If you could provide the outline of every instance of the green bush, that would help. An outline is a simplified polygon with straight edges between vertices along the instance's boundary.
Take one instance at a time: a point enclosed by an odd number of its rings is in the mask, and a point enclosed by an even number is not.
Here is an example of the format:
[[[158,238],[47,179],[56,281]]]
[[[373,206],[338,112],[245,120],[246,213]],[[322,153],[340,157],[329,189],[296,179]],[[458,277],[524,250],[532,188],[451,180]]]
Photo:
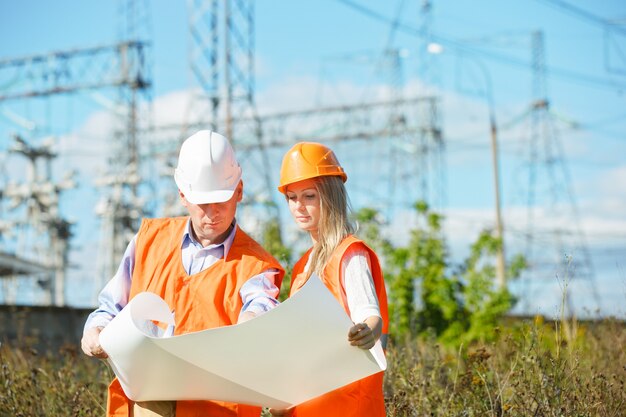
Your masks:
[[[442,343],[452,346],[478,341],[492,340],[497,321],[512,307],[514,300],[506,288],[497,288],[494,282],[495,270],[493,263],[497,250],[501,244],[500,240],[493,237],[489,231],[482,232],[470,248],[470,254],[460,267],[454,270],[441,227],[442,217],[430,210],[426,203],[420,202],[413,205],[418,217],[418,227],[410,231],[410,238],[407,246],[396,246],[381,236],[377,211],[368,208],[356,212],[356,219],[360,225],[362,237],[376,249],[382,261],[388,289],[390,336],[399,340],[417,335],[427,336],[434,335]],[[508,267],[508,278],[516,278],[525,266],[523,258],[516,256]]]

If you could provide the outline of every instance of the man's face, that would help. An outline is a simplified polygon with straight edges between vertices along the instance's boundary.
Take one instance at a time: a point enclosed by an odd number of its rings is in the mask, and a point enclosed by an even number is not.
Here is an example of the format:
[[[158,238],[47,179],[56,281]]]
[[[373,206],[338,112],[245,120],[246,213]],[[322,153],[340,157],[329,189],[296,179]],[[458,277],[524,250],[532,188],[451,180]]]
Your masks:
[[[240,182],[230,200],[219,203],[195,204],[189,202],[185,197],[183,193],[179,190],[181,201],[186,208],[191,218],[193,232],[198,242],[205,246],[222,243],[227,236],[230,226],[234,219],[238,202],[242,201],[243,184]]]

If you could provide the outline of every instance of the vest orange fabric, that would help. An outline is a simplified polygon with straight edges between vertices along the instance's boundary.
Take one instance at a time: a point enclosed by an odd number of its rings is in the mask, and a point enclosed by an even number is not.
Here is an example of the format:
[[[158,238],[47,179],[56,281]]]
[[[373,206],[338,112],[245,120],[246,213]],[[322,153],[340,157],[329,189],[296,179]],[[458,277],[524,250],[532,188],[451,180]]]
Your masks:
[[[384,372],[379,372],[299,405],[295,407],[293,417],[316,417],[320,416],[329,417],[379,417],[386,416],[383,391],[383,380]],[[340,244],[332,254],[320,278],[331,292],[344,308],[347,314],[350,315],[342,275],[341,261],[350,250],[357,249],[363,249],[368,252],[370,260],[370,266],[383,322],[382,335],[388,335],[388,319],[387,298],[382,271],[378,258],[373,250],[360,240],[353,236],[348,236]],[[311,248],[294,266],[292,273],[291,295],[298,291],[306,281],[306,275],[304,268],[311,253]]]
[[[175,313],[175,335],[236,324],[242,305],[239,289],[251,277],[271,268],[279,270],[275,278],[275,285],[280,288],[284,272],[279,263],[256,242],[237,227],[233,243],[226,257],[218,261],[202,272],[189,276],[183,267],[181,253],[181,240],[189,217],[161,219],[144,219],[137,236],[135,262],[129,300],[139,293],[145,291],[153,292],[163,298]],[[214,401],[176,401],[176,417],[198,417],[202,416],[223,417],[260,417],[261,407]],[[133,404],[125,395],[116,377],[109,387],[107,417],[128,417]]]

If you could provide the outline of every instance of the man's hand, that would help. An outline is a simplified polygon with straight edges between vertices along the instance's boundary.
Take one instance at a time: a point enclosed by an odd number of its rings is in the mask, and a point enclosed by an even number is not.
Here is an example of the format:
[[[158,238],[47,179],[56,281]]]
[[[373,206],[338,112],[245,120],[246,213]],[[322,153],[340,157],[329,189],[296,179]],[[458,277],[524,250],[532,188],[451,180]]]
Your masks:
[[[85,330],[81,342],[81,347],[84,353],[88,356],[104,359],[108,357],[107,353],[105,352],[100,344],[99,339],[100,332],[102,331],[103,327],[93,327]]]
[[[256,317],[256,314],[248,311],[249,312],[242,312],[239,317],[237,323],[242,323],[250,320]]]
[[[270,408],[269,410],[270,414],[274,417],[289,417],[293,415],[294,409],[293,408],[283,409],[276,409]]]

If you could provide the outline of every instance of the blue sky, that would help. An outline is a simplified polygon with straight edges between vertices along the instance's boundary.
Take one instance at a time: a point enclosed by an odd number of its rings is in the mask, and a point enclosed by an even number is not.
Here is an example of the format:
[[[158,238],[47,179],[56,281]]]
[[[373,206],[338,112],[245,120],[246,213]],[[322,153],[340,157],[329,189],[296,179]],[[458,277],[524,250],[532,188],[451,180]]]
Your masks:
[[[468,245],[483,227],[493,227],[493,200],[486,93],[493,95],[501,149],[501,183],[506,242],[509,253],[524,252],[525,242],[529,168],[530,106],[533,96],[531,33],[541,30],[545,40],[546,88],[552,112],[552,133],[562,148],[550,151],[559,158],[536,164],[535,252],[544,253],[559,247],[552,229],[567,230],[563,254],[547,258],[553,261],[526,284],[512,283],[514,289],[528,297],[531,310],[550,315],[558,311],[562,285],[568,274],[558,267],[559,256],[579,257],[572,232],[581,229],[592,259],[604,314],[626,315],[623,305],[626,298],[626,97],[626,5],[623,1],[493,0],[433,0],[429,23],[432,44],[438,45],[438,54],[425,55],[424,17],[418,6],[423,2],[395,1],[322,0],[318,1],[256,2],[256,98],[260,114],[333,105],[375,101],[384,97],[389,75],[381,67],[383,49],[390,47],[402,50],[403,93],[407,97],[429,92],[442,98],[439,108],[445,143],[445,201],[446,231],[454,258],[460,261]],[[91,303],[94,284],[84,259],[94,261],[98,224],[92,212],[101,192],[90,183],[105,147],[100,129],[107,123],[103,103],[111,91],[54,99],[52,106],[41,109],[26,101],[0,104],[0,152],[10,146],[9,134],[16,131],[35,138],[52,134],[63,138],[61,166],[84,169],[79,189],[69,192],[70,201],[61,204],[65,215],[78,221],[73,262],[77,264],[68,301],[79,305]],[[0,2],[0,59],[116,42],[120,37],[119,2],[25,0],[18,2]],[[179,121],[194,80],[188,68],[189,44],[187,2],[150,1],[151,26],[146,32],[152,40],[154,123]],[[336,151],[352,175],[348,185],[355,207],[373,204],[358,189],[372,160],[358,160],[341,146]],[[598,308],[589,295],[590,281],[581,279],[568,284],[574,295],[574,304],[581,313]],[[388,234],[401,243],[406,225],[415,221],[406,203],[389,219]],[[38,127],[33,133],[16,124],[7,114],[35,120]],[[573,217],[566,194],[570,186],[579,215]],[[272,176],[277,179],[278,159],[272,168]],[[0,89],[12,81],[0,77]],[[9,173],[16,182],[21,175],[15,170]],[[428,59],[430,70],[426,72],[423,59]],[[4,243],[9,249],[13,242],[7,238]],[[547,181],[554,174],[555,184]]]

